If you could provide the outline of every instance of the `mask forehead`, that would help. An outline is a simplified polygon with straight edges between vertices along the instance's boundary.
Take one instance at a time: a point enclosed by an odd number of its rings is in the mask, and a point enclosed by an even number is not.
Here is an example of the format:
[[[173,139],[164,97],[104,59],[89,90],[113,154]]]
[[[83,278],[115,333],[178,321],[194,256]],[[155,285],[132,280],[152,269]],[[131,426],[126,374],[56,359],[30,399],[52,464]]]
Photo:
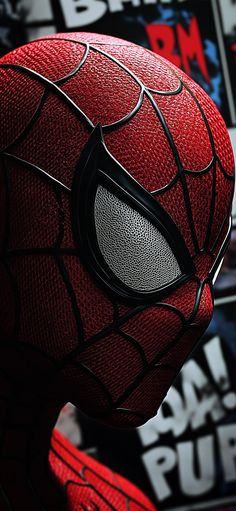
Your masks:
[[[66,119],[70,116],[71,143],[67,151],[63,143],[59,145],[54,143],[58,124],[52,120],[65,105],[54,88],[42,108],[42,116],[36,124],[36,130],[41,130],[40,140],[49,147],[51,157],[45,159],[35,136],[34,127],[19,149],[18,154],[30,158],[29,147],[35,146],[34,162],[47,170],[56,178],[61,177],[67,185],[71,184],[76,161],[87,138],[83,125],[89,120],[88,126],[92,127],[99,122],[103,126],[106,145],[117,160],[148,190],[156,193],[157,198],[170,214],[178,226],[192,255],[212,247],[220,229],[225,230],[232,194],[233,156],[226,130],[220,115],[202,90],[174,66],[156,55],[135,45],[109,39],[106,44],[95,36],[87,40],[76,35],[66,36],[61,35],[37,42],[38,50],[46,56],[46,64],[42,65],[42,59],[38,59],[33,44],[20,49],[17,56],[17,64],[30,68],[55,84],[83,113],[77,121],[80,130],[73,128],[75,119],[69,107],[67,115],[60,115],[63,123],[59,130],[68,130]],[[42,83],[29,76],[26,81],[23,73],[23,87],[38,83],[41,94]],[[13,54],[4,58],[2,62],[14,63],[16,58]],[[43,122],[44,111],[47,118],[51,103],[50,124]],[[17,81],[18,74],[12,69],[6,73],[14,73]],[[63,58],[58,61],[57,56],[61,51]]]

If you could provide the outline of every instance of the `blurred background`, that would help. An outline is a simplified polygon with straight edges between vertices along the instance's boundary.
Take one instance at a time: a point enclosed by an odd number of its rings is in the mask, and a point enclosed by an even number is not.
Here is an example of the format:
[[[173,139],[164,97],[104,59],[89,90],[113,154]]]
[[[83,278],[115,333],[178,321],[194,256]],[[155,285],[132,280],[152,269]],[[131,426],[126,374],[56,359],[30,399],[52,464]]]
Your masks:
[[[212,509],[216,511],[236,511],[236,198],[233,209],[233,228],[231,242],[215,286],[215,312],[208,330],[189,360],[185,364],[175,383],[168,393],[156,417],[137,430],[119,432],[94,423],[68,403],[62,411],[57,426],[74,444],[139,485],[157,505],[161,511],[180,511]],[[125,38],[149,48],[167,58],[180,67],[200,84],[212,98],[224,117],[236,154],[236,0],[11,0],[0,0],[0,56],[23,43],[54,32],[85,31],[104,33]]]

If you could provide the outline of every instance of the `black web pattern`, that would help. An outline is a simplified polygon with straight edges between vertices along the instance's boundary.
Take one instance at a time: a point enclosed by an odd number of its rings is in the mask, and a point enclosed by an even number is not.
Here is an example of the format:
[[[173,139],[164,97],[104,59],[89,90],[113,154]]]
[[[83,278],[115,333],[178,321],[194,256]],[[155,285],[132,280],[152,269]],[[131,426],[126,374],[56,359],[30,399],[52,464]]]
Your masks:
[[[101,49],[102,43],[96,42],[97,46],[65,38],[64,40],[73,42],[84,46],[84,52],[82,58],[73,71],[58,80],[53,82],[31,69],[15,64],[0,64],[2,69],[12,69],[31,77],[45,86],[44,92],[30,121],[14,142],[2,151],[0,159],[3,163],[6,183],[6,190],[8,190],[7,160],[14,160],[19,164],[36,172],[53,187],[58,206],[59,228],[58,236],[53,247],[49,248],[44,247],[23,249],[8,249],[9,217],[6,222],[5,239],[3,251],[1,258],[12,280],[17,295],[17,289],[10,271],[8,261],[10,257],[15,256],[36,254],[41,255],[51,255],[54,259],[62,276],[70,298],[76,321],[80,339],[85,340],[83,325],[74,290],[67,271],[63,261],[63,255],[75,256],[79,255],[77,248],[68,248],[64,249],[60,247],[63,237],[64,221],[61,194],[65,193],[70,194],[70,190],[66,185],[50,175],[43,169],[30,162],[23,160],[9,151],[25,137],[39,117],[44,103],[49,92],[56,94],[86,127],[90,133],[94,128],[93,123],[77,105],[63,92],[60,86],[78,73],[91,51],[97,52],[115,63],[131,76],[140,88],[140,94],[136,105],[129,114],[110,124],[102,126],[103,132],[110,132],[128,122],[139,110],[145,96],[149,100],[160,122],[177,163],[178,172],[171,182],[162,188],[152,191],[153,195],[159,195],[164,193],[175,185],[178,180],[181,184],[183,191],[189,226],[195,248],[195,256],[203,252],[213,255],[217,239],[213,247],[209,247],[209,242],[215,206],[216,176],[216,164],[218,160],[222,172],[227,179],[232,180],[223,167],[216,153],[213,137],[210,128],[203,110],[195,96],[184,82],[178,78],[179,84],[175,90],[167,92],[147,88],[136,75],[118,60]],[[184,169],[171,133],[162,113],[152,95],[178,95],[184,87],[191,94],[202,116],[208,132],[213,154],[212,161],[201,171],[197,173],[189,169]],[[115,331],[134,344],[142,357],[144,369],[137,381],[141,381],[144,375],[152,368],[157,366],[161,369],[161,360],[176,344],[187,328],[194,325],[194,318],[196,314],[205,282],[201,282],[196,276],[195,279],[199,287],[196,293],[196,300],[191,316],[187,320],[179,309],[167,303],[161,303],[151,304],[164,309],[168,309],[178,315],[182,322],[182,329],[178,336],[151,363],[147,363],[145,354],[137,340],[122,331],[122,325],[126,323],[129,318],[138,314],[148,306],[144,305],[136,307],[123,316],[119,316],[116,302],[112,301],[114,309],[114,321],[100,332],[86,339],[86,345],[82,342],[79,346],[65,357],[56,365],[60,369],[69,363],[73,363],[75,356],[87,349],[87,347]],[[200,250],[197,239],[185,175],[190,173],[196,179],[196,175],[205,174],[212,170],[214,176],[211,206],[211,213],[204,248]],[[13,338],[17,338],[17,332],[19,328],[19,313],[18,313],[14,331]],[[228,220],[229,210],[219,232],[219,237]],[[112,407],[116,409],[121,405],[124,395]],[[10,197],[7,191],[8,201],[8,210],[10,206]],[[129,394],[131,389],[125,390],[125,397]],[[63,40],[53,36],[50,40]],[[138,383],[135,381],[131,388],[134,389]],[[88,371],[87,367],[83,366],[84,371]],[[20,303],[16,309],[20,311]]]
[[[103,133],[112,131],[128,122],[139,110],[145,96],[150,101],[163,128],[177,164],[178,172],[171,182],[162,188],[152,191],[153,195],[159,195],[164,193],[175,185],[178,179],[181,183],[184,195],[187,214],[190,228],[195,248],[195,255],[200,254],[189,197],[185,174],[197,175],[204,174],[212,170],[214,178],[210,217],[213,220],[215,204],[216,172],[216,162],[219,162],[221,170],[226,178],[232,180],[223,167],[216,153],[213,137],[210,128],[203,110],[195,96],[184,82],[178,78],[179,86],[173,91],[166,92],[148,88],[142,83],[140,79],[123,64],[113,56],[94,45],[65,38],[64,40],[73,42],[84,46],[84,54],[75,69],[65,76],[54,82],[49,80],[35,71],[16,64],[0,64],[0,68],[14,70],[27,75],[45,85],[45,90],[30,121],[14,142],[1,153],[1,159],[5,166],[6,189],[8,189],[7,160],[14,160],[19,164],[35,171],[50,183],[54,190],[58,206],[59,224],[59,233],[53,248],[46,248],[42,247],[30,249],[8,249],[8,220],[6,224],[6,234],[2,258],[9,274],[8,258],[15,255],[47,254],[53,256],[65,283],[72,305],[78,329],[80,339],[84,339],[83,325],[72,284],[61,256],[65,255],[78,256],[78,250],[73,248],[61,249],[60,245],[63,237],[63,215],[61,203],[61,193],[70,194],[70,190],[66,185],[50,175],[43,169],[8,152],[18,143],[25,138],[40,115],[44,103],[50,91],[58,96],[86,127],[91,132],[94,128],[93,123],[77,105],[63,92],[60,86],[78,73],[88,57],[90,51],[96,52],[111,60],[129,74],[140,88],[140,94],[136,105],[129,114],[109,125],[102,126]],[[184,86],[191,95],[200,111],[208,132],[213,154],[213,158],[206,168],[197,173],[191,170],[183,168],[175,143],[162,113],[153,97],[153,92],[157,95],[178,95],[182,90]],[[179,316],[183,324],[183,329],[177,339],[173,340],[170,344],[152,364],[147,364],[145,354],[137,341],[121,330],[122,326],[130,318],[146,308],[145,305],[136,307],[123,316],[119,317],[116,303],[113,300],[114,314],[114,321],[99,333],[86,340],[86,346],[80,346],[73,351],[58,364],[60,368],[64,367],[68,362],[72,362],[75,356],[82,352],[89,346],[107,335],[111,332],[116,331],[133,342],[141,354],[145,368],[144,372],[139,379],[152,367],[160,363],[160,359],[173,347],[186,329],[191,325],[196,314],[205,282],[200,283],[199,279],[195,278],[198,284],[198,290],[196,294],[196,303],[191,316],[187,321],[181,311],[169,304],[157,303],[156,306],[172,310]],[[209,248],[209,242],[212,224],[211,220],[208,227],[205,243],[202,252],[213,255],[217,239],[213,247]],[[219,237],[229,217],[229,210],[219,232]],[[14,330],[14,338],[17,338],[18,323]],[[63,40],[53,36],[50,40]],[[100,46],[106,43],[95,43]]]
[[[80,71],[90,52],[98,53],[113,62],[130,76],[139,87],[140,91],[137,103],[129,114],[108,125],[102,126],[103,133],[108,133],[127,123],[134,117],[141,107],[145,97],[150,102],[163,129],[179,170],[170,183],[162,188],[151,192],[157,197],[170,190],[178,181],[181,185],[183,192],[189,227],[195,250],[195,257],[202,252],[215,256],[215,248],[230,215],[230,210],[227,211],[224,221],[219,230],[219,236],[210,247],[210,239],[215,207],[216,181],[216,166],[218,162],[221,171],[227,180],[234,180],[227,173],[217,155],[211,130],[203,110],[194,94],[182,80],[178,78],[179,84],[175,90],[167,92],[152,89],[145,86],[137,76],[118,60],[102,49],[102,43],[89,44],[66,38],[64,40],[83,45],[84,49],[83,57],[73,71],[58,80],[53,82],[35,71],[16,64],[0,64],[1,69],[13,69],[21,74],[25,74],[44,85],[44,90],[37,107],[29,123],[15,140],[1,152],[0,156],[4,174],[7,200],[5,230],[5,235],[1,257],[2,262],[11,281],[14,292],[17,312],[12,333],[12,343],[17,345],[20,320],[20,305],[19,294],[15,280],[10,268],[9,260],[15,256],[46,255],[53,257],[67,290],[71,303],[78,330],[78,346],[59,361],[55,361],[48,355],[42,353],[43,357],[48,358],[52,363],[56,372],[62,370],[69,364],[78,367],[93,378],[106,396],[109,403],[109,410],[103,415],[108,415],[114,412],[140,417],[145,420],[149,417],[138,410],[129,410],[121,406],[126,399],[136,388],[148,373],[156,369],[160,372],[167,367],[173,371],[173,378],[176,371],[175,366],[162,364],[162,358],[173,349],[186,331],[194,331],[196,327],[195,319],[199,306],[204,287],[207,281],[211,287],[211,277],[203,281],[196,277],[192,278],[197,284],[194,306],[188,319],[177,307],[163,301],[150,304],[145,304],[134,307],[121,316],[116,302],[109,296],[113,306],[113,321],[99,332],[89,338],[85,338],[83,324],[75,293],[62,256],[79,256],[79,251],[74,248],[61,248],[64,229],[64,219],[62,205],[62,194],[70,195],[71,191],[65,184],[49,174],[42,168],[13,154],[11,150],[27,136],[39,117],[49,92],[55,94],[87,129],[90,134],[94,128],[93,123],[85,114],[59,86],[68,81]],[[31,170],[43,179],[53,188],[58,206],[59,231],[54,246],[23,249],[10,249],[8,244],[10,200],[9,179],[7,168],[8,161],[15,161],[24,168]],[[207,167],[198,172],[183,167],[178,151],[169,128],[154,96],[163,95],[178,95],[184,88],[191,95],[203,119],[209,136],[213,156]],[[115,402],[110,393],[101,380],[86,365],[74,360],[78,355],[113,332],[126,339],[135,347],[141,358],[143,367],[142,371],[124,391]],[[173,312],[181,321],[182,326],[178,334],[158,354],[152,361],[148,362],[144,350],[135,338],[123,331],[122,327],[131,318],[149,307],[155,307]],[[210,219],[203,248],[199,248],[193,217],[186,179],[186,175],[192,175],[194,179],[211,171],[213,175],[212,196],[210,210]],[[127,496],[126,507],[129,511],[129,501]],[[52,39],[63,41],[61,38],[53,37]],[[84,481],[85,474],[79,474]],[[110,503],[110,509],[114,509]],[[59,455],[55,450],[55,455]]]
[[[65,463],[64,457],[59,452],[59,447],[64,450],[66,456],[69,456],[81,465],[81,469],[80,472],[76,471],[70,464],[69,462],[65,462],[67,467],[76,477],[80,479],[80,482],[76,482],[72,480],[68,480],[65,486],[66,491],[71,486],[78,486],[91,490],[107,508],[112,511],[116,511],[117,509],[106,497],[106,496],[99,491],[89,480],[89,474],[95,475],[99,481],[106,484],[109,488],[123,497],[124,505],[124,510],[130,511],[130,504],[134,504],[140,508],[140,511],[148,511],[146,507],[131,496],[122,488],[115,474],[110,471],[110,475],[113,479],[113,483],[106,480],[105,477],[89,466],[85,464],[83,460],[80,457],[79,450],[76,454],[62,443],[54,433],[53,436],[54,446],[50,447],[52,452],[56,458]],[[102,508],[94,501],[92,496],[91,498],[89,510],[94,511],[102,511]],[[86,511],[87,509],[82,503],[80,508]]]

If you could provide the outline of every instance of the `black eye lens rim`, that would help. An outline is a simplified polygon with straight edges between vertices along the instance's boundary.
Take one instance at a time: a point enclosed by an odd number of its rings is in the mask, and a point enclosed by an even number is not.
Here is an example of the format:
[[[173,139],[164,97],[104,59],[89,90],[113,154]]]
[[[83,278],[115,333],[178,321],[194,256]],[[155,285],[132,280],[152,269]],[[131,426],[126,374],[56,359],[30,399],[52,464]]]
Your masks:
[[[122,300],[138,303],[144,303],[156,301],[193,277],[196,272],[193,262],[183,239],[176,225],[166,212],[153,196],[138,183],[115,159],[109,152],[104,143],[100,126],[98,125],[94,130],[80,157],[76,170],[72,186],[72,202],[71,217],[75,243],[79,251],[80,256],[84,264],[92,275],[107,292],[117,296]],[[97,189],[100,184],[116,195],[119,199],[128,204],[155,225],[164,237],[172,250],[180,267],[181,275],[166,285],[151,291],[140,291],[132,289],[121,281],[112,271],[106,262],[100,250],[97,240],[94,213],[94,205]]]

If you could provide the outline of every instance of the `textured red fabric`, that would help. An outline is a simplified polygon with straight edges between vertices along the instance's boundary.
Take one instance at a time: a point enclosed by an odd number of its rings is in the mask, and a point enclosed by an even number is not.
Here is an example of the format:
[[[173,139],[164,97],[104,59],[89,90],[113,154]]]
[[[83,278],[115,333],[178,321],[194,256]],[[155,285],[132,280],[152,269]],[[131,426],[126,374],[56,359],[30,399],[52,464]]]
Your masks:
[[[9,69],[7,70],[1,70],[0,77],[0,90],[1,98],[0,123],[2,130],[0,146],[1,150],[5,148],[14,141],[29,122],[37,107],[44,89],[42,85],[29,77],[20,75],[14,70]],[[14,83],[14,95],[12,92],[11,84]],[[25,93],[27,89],[30,90],[30,94]]]
[[[194,243],[189,224],[189,220],[186,214],[186,209],[184,197],[184,193],[180,182],[177,182],[175,185],[166,191],[165,190],[165,194],[161,194],[156,196],[157,199],[174,220],[180,231],[185,240],[186,244],[191,255],[193,256],[195,252]]]
[[[45,187],[45,183],[41,180],[29,170],[22,172],[22,168],[19,164],[8,162],[8,168],[10,180],[14,185],[11,189],[11,197],[12,211],[9,215],[14,218],[14,221],[10,221],[9,225],[8,242],[10,249],[25,248],[38,248],[38,239],[44,239],[44,247],[52,247],[55,243],[57,239],[59,227],[58,206],[54,192],[49,187]],[[23,196],[25,199],[26,207],[22,209],[21,200]]]
[[[223,242],[228,228],[233,189],[233,155],[226,127],[215,106],[202,89],[174,66],[146,49],[114,38],[93,34],[59,34],[29,44],[0,59],[0,120],[2,137],[0,159],[1,166],[0,239],[1,254],[0,346],[12,346],[12,356],[17,362],[16,345],[52,364],[53,397],[71,401],[91,416],[99,418],[108,424],[123,427],[140,425],[155,414],[176,374],[210,321],[213,303],[210,271]],[[75,186],[78,162],[96,123],[100,123],[107,151],[155,198],[173,220],[195,264],[195,273],[168,293],[163,292],[157,300],[134,305],[131,300],[123,303],[118,294],[105,290],[100,280],[93,277],[76,235],[74,224],[81,222],[71,205],[71,188]],[[73,471],[65,466],[65,460],[76,464],[76,474],[82,469],[71,452],[67,454],[64,444],[61,462],[51,453],[51,461],[55,475],[61,486],[67,483],[67,497],[71,509],[79,508],[90,499],[92,486],[101,491],[104,498],[115,502],[115,509],[125,509],[124,493],[116,489],[121,485],[131,495],[136,494],[139,505],[129,499],[130,510],[137,511],[144,498],[115,475],[117,485],[110,491],[109,482],[115,478],[99,466],[98,472],[106,474],[107,482],[101,481],[92,470],[86,469],[88,480],[77,474],[76,484],[68,483]],[[40,364],[39,370],[43,383],[44,375]],[[84,465],[94,463],[83,458]]]
[[[214,105],[203,91],[172,64],[142,48],[110,37],[80,34],[62,34],[31,43],[9,54],[1,60],[0,77],[4,107],[9,113],[5,117],[5,146],[12,157],[5,157],[9,206],[8,231],[3,251],[12,251],[7,257],[7,268],[2,269],[2,280],[6,282],[7,302],[13,311],[20,306],[17,333],[18,340],[38,348],[59,362],[65,383],[73,392],[77,404],[90,413],[103,416],[107,422],[124,423],[124,410],[129,396],[136,408],[126,414],[128,424],[136,425],[155,412],[172,380],[175,366],[175,345],[181,346],[181,339],[190,328],[188,350],[192,350],[198,336],[193,334],[189,323],[196,321],[201,332],[206,324],[205,317],[195,316],[199,307],[197,289],[204,286],[226,231],[233,189],[233,161],[226,128]],[[154,306],[146,304],[139,310],[106,293],[90,275],[79,257],[79,253],[73,254],[77,244],[72,234],[70,195],[52,185],[51,177],[71,189],[79,156],[89,138],[92,126],[99,122],[104,126],[104,140],[109,151],[141,185],[151,192],[174,220],[195,262],[198,278],[181,286]],[[169,352],[171,368],[154,369]],[[18,297],[13,306],[8,282],[14,282]],[[29,162],[37,167],[27,167],[14,157]],[[207,301],[207,320],[213,306]],[[8,315],[2,330],[9,331]],[[81,390],[76,371],[84,383]],[[44,180],[38,168],[49,176]],[[3,200],[1,218],[6,214]],[[183,350],[182,363],[188,354]],[[16,64],[25,69],[11,68]],[[99,388],[102,398],[98,400]]]
[[[16,143],[12,149],[12,153],[23,159],[35,164],[60,181],[62,181],[66,186],[71,187],[74,171],[82,149],[88,138],[88,134],[84,127],[66,105],[55,95],[48,93],[42,107],[41,114],[20,144]]]
[[[72,77],[69,81],[62,85],[62,90],[79,106],[92,121],[94,125],[101,123],[104,125],[113,123],[128,114],[135,106],[138,100],[140,93],[140,86],[134,82],[132,78],[122,68],[117,74],[117,64],[111,61],[107,67],[105,57],[95,52],[90,51],[88,56],[78,75]],[[87,102],[87,99],[92,91],[96,92],[96,101]],[[114,91],[119,91],[119,94],[115,94]],[[81,91],[78,97],[78,89]],[[104,91],[104,82],[106,86]]]
[[[68,256],[64,258],[65,263],[70,279],[74,281],[74,291],[76,296],[76,300],[81,314],[85,339],[87,339],[104,329],[107,325],[112,324],[114,316],[114,308],[112,302],[104,295],[101,300],[101,293],[88,273],[77,256]],[[80,279],[74,280],[74,275],[80,275]],[[89,293],[84,290],[90,289]]]
[[[216,184],[215,207],[215,212],[212,227],[210,242],[213,244],[217,238],[217,235],[219,231],[219,225],[222,227],[224,223],[227,216],[226,209],[222,204],[228,205],[232,198],[232,194],[233,192],[232,187],[232,183],[227,179],[226,174],[223,173],[220,167],[219,162],[216,165]]]
[[[54,430],[51,442],[51,449],[49,459],[51,469],[56,480],[66,493],[68,504],[68,511],[93,510],[109,511],[114,508],[117,511],[155,511],[155,507],[151,503],[140,490],[121,476],[113,472],[98,462],[77,449],[56,430]]]
[[[229,135],[228,130],[225,129],[225,124],[223,119],[219,112],[215,107],[213,102],[204,92],[201,88],[186,75],[180,70],[178,70],[180,77],[182,77],[184,82],[191,91],[195,98],[195,100],[199,105],[203,113],[206,117],[214,142],[216,153],[222,164],[225,170],[228,175],[234,175],[234,157],[232,149]]]
[[[165,186],[171,182],[177,173],[177,166],[172,152],[167,139],[154,110],[147,98],[144,98],[142,106],[136,115],[127,124],[115,131],[106,135],[105,138],[108,148],[111,152],[118,160],[144,187],[150,191],[154,191]]]
[[[167,121],[181,160],[184,168],[199,172],[209,165],[213,157],[213,151],[211,145],[208,131],[201,112],[197,106],[194,99],[184,87],[181,92],[175,96],[165,96],[155,95],[155,99],[164,116]],[[188,150],[186,150],[186,142],[188,139]]]

